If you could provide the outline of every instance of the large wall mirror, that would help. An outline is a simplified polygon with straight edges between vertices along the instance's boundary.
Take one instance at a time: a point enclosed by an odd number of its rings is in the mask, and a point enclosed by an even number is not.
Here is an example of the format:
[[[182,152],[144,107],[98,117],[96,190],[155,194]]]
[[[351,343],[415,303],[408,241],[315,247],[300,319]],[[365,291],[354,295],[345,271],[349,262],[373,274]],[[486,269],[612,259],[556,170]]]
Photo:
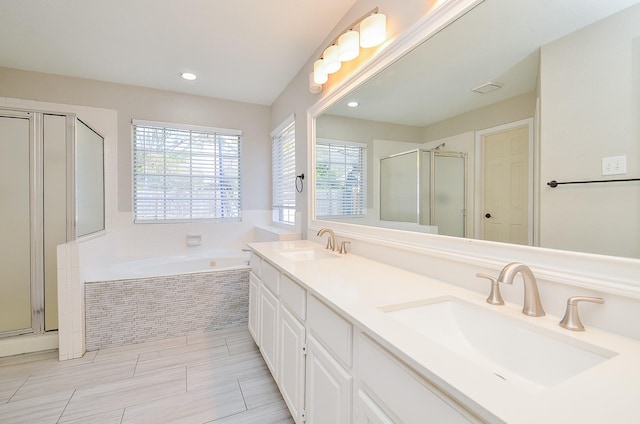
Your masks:
[[[582,0],[485,0],[357,88],[335,101],[315,117],[314,164],[315,174],[314,221],[397,229],[640,259],[640,148],[640,1],[622,0],[589,3]],[[547,185],[551,180],[580,184]],[[347,102],[358,102],[358,107],[348,107]],[[587,181],[626,180],[622,181],[587,183]]]

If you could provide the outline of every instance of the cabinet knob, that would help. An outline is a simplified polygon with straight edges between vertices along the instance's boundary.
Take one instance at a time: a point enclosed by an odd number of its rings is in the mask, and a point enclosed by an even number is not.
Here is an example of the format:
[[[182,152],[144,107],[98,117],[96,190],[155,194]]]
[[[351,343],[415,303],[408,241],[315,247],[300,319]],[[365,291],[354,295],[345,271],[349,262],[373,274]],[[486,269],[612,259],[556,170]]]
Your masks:
[[[491,214],[490,213],[486,213],[485,216],[485,218],[491,218]]]

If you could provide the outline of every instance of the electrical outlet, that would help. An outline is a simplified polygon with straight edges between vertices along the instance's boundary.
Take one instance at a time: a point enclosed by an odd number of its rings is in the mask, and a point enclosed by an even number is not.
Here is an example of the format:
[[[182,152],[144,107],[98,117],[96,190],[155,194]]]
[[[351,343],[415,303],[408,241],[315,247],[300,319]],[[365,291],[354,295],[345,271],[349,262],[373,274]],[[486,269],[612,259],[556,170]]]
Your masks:
[[[602,176],[611,175],[619,175],[627,173],[626,160],[626,156],[618,156],[612,157],[602,158]]]

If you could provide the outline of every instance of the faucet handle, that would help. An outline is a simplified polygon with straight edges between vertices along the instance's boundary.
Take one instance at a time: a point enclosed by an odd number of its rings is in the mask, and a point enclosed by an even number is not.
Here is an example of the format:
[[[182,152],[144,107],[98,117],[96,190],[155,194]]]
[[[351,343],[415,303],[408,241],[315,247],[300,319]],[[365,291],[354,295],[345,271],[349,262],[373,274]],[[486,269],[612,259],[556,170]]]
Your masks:
[[[485,278],[491,281],[491,291],[489,295],[486,300],[487,303],[495,305],[504,305],[504,301],[501,295],[499,288],[499,283],[497,279],[491,276],[477,272],[476,276],[480,278]]]
[[[341,254],[345,254],[349,252],[347,252],[347,248],[346,246],[352,242],[348,241],[342,241],[341,246],[340,244],[339,253]]]
[[[577,306],[579,302],[589,302],[602,304],[604,303],[604,299],[598,297],[577,296],[568,298],[565,314],[559,324],[563,328],[574,331],[586,331],[579,317]]]

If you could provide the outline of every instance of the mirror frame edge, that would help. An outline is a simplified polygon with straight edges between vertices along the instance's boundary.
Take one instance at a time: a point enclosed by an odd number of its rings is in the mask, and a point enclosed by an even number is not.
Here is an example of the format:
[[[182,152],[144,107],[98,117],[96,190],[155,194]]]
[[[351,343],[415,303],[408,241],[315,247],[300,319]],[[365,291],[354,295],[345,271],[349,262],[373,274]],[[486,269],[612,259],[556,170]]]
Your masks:
[[[582,288],[640,299],[640,282],[636,276],[640,259],[559,250],[534,246],[517,245],[473,239],[464,239],[440,235],[413,233],[407,231],[330,221],[316,220],[315,215],[315,155],[316,117],[341,99],[398,60],[418,45],[427,40],[485,0],[452,0],[439,6],[393,40],[368,62],[331,88],[329,92],[307,110],[307,168],[309,172],[309,193],[307,197],[307,238],[316,237],[314,232],[329,225],[340,236],[415,253],[427,254],[440,258],[457,262],[499,269],[504,265],[504,258],[506,251],[515,260],[520,260],[535,267],[537,275],[543,279],[549,279]],[[553,257],[566,266],[557,267],[548,260]]]

